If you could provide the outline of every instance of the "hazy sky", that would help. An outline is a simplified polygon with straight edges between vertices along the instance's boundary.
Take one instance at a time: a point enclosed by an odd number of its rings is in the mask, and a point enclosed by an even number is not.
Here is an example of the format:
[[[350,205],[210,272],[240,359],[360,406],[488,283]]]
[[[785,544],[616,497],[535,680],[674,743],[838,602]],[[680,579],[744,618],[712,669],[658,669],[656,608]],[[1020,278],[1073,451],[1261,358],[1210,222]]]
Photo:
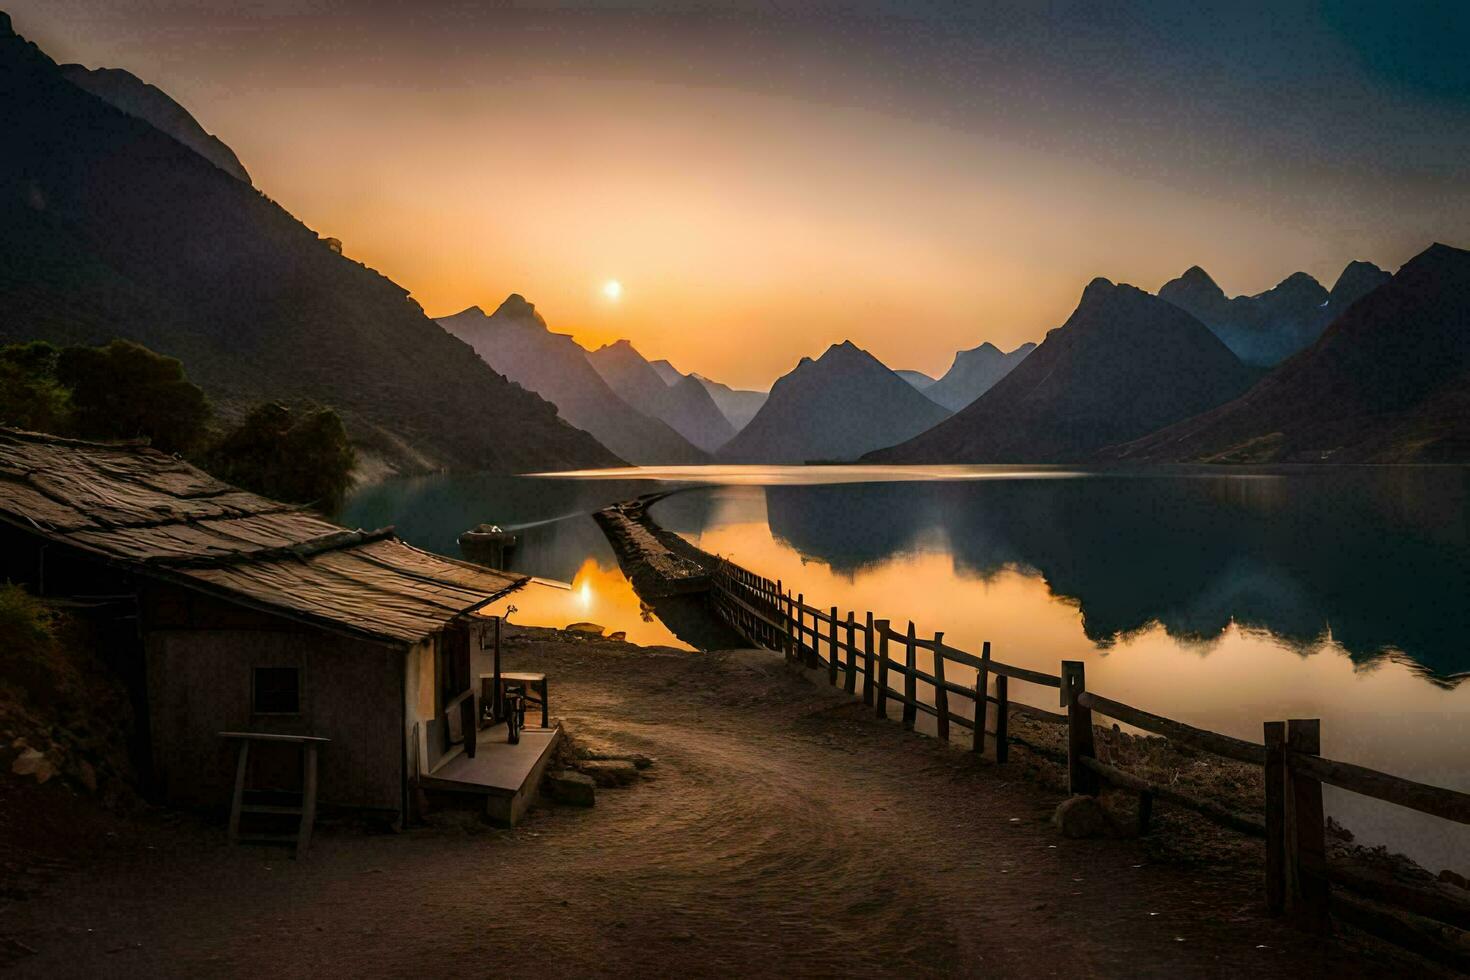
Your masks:
[[[738,385],[763,387],[802,357],[848,337],[894,366],[942,373],[956,349],[989,340],[1009,349],[1062,323],[1094,275],[1155,289],[1193,263],[1206,267],[1230,294],[1263,290],[1299,268],[1330,284],[1350,258],[1394,268],[1435,239],[1470,246],[1470,3],[1316,4],[815,2],[379,3],[342,0],[10,0],[15,27],[59,60],[128,69],[168,91],[237,152],[260,188],[322,234],[343,238],[346,252],[408,287],[432,316],[496,303],[513,290],[535,302],[551,324],[590,345],[625,335],[645,353]],[[603,295],[607,279],[623,283],[621,300]]]

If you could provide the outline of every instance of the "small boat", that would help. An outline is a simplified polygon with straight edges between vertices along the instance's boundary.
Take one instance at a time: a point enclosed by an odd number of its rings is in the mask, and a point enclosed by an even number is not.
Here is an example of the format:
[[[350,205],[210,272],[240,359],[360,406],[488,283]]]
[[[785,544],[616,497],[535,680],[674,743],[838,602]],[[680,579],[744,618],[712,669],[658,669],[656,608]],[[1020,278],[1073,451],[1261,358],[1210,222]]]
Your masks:
[[[457,538],[462,554],[467,560],[498,569],[504,568],[510,555],[518,544],[518,537],[514,533],[508,532],[493,524],[481,524],[463,533]]]

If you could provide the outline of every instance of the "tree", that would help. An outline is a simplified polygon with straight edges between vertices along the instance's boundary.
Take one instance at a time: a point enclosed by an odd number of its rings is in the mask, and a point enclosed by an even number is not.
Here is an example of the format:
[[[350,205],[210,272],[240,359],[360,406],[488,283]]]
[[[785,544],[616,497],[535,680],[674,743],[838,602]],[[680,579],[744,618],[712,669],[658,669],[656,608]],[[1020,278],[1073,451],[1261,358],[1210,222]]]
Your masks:
[[[56,378],[71,391],[71,426],[80,437],[98,439],[148,438],[152,446],[165,452],[184,452],[202,442],[212,410],[202,390],[185,378],[181,362],[126,340],[115,340],[103,348],[71,347],[61,350],[56,367]]]
[[[69,414],[69,391],[57,381],[56,372],[59,350],[48,343],[37,341],[0,348],[0,423],[25,429],[57,433],[65,430]]]
[[[225,435],[208,455],[206,468],[221,479],[272,498],[290,502],[313,504],[325,512],[337,509],[350,486],[356,456],[339,415],[329,408],[309,408],[296,417],[289,408],[277,403],[265,403],[252,410],[239,425]]]

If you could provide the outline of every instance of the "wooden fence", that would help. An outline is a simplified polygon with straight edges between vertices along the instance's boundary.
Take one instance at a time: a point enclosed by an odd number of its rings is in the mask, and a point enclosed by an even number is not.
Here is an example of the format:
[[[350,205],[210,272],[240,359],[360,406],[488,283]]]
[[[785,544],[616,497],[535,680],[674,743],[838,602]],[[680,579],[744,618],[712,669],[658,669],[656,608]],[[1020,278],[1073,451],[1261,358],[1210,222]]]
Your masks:
[[[912,730],[920,713],[934,717],[937,737],[948,742],[953,727],[971,730],[973,752],[981,753],[992,730],[996,762],[1006,763],[1010,743],[1026,744],[1008,733],[1008,714],[1020,712],[1067,727],[1066,762],[1071,793],[1097,796],[1103,784],[1138,795],[1138,832],[1147,833],[1155,799],[1185,808],[1219,824],[1266,840],[1265,894],[1268,910],[1317,932],[1329,928],[1329,915],[1464,969],[1470,964],[1470,900],[1328,863],[1321,786],[1326,784],[1463,824],[1470,824],[1470,795],[1321,757],[1319,720],[1265,721],[1262,744],[1198,728],[1087,691],[1083,662],[1062,661],[1058,676],[994,660],[988,641],[978,656],[945,644],[943,632],[920,638],[912,622],[900,633],[886,620],[807,604],[805,596],[725,561],[712,576],[711,600],[716,613],[744,639],[818,671],[887,718],[888,701],[898,702],[903,727]],[[1171,742],[1264,769],[1263,816],[1238,812],[1175,787],[1159,785],[1096,758],[1093,711]],[[1009,699],[1011,679],[1059,690],[1061,714]],[[973,683],[959,682],[973,671]],[[990,705],[997,708],[991,728]],[[969,714],[953,709],[968,704]]]

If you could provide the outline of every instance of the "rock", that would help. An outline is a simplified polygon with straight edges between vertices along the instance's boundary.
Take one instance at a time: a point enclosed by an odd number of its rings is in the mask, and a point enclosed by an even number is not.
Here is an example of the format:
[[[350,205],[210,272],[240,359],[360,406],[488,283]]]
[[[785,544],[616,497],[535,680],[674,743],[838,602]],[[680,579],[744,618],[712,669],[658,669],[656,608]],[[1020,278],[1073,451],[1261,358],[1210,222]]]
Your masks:
[[[601,636],[604,632],[605,628],[601,625],[589,622],[576,622],[568,625],[564,628],[566,632],[578,633],[596,636]]]
[[[557,802],[569,805],[589,807],[595,805],[595,793],[596,783],[591,777],[582,773],[568,770],[563,770],[549,774],[546,779],[545,787],[549,795]]]
[[[1470,880],[1463,876],[1449,869],[1443,869],[1438,876],[1438,880],[1443,883],[1453,885],[1463,889],[1470,889]]]
[[[1111,818],[1098,800],[1092,796],[1079,795],[1069,798],[1057,806],[1051,821],[1061,832],[1064,837],[1075,839],[1086,839],[1110,836],[1113,829]]]
[[[11,772],[17,775],[33,775],[38,783],[43,784],[53,776],[55,771],[53,764],[44,754],[33,748],[26,748],[13,762]]]
[[[636,781],[639,777],[639,771],[633,761],[619,759],[608,759],[604,760],[586,760],[580,764],[581,771],[592,778],[598,787],[621,787]]]

